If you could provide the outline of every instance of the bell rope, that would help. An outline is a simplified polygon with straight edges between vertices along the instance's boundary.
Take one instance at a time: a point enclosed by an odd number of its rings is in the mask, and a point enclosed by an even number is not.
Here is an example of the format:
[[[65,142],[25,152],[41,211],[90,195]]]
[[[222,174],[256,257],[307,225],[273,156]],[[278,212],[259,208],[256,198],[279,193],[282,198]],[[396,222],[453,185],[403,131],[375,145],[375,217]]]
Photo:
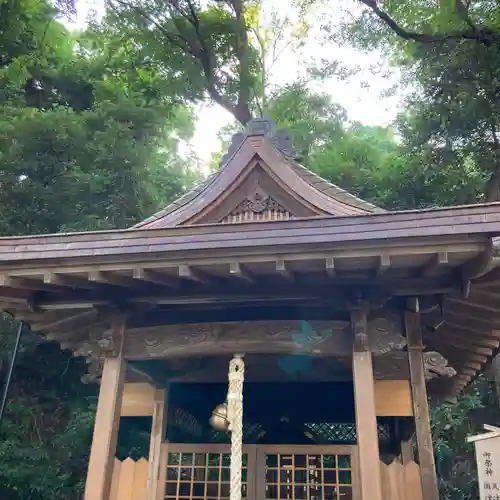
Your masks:
[[[243,402],[244,362],[241,356],[235,355],[230,362],[229,367],[228,380],[229,378],[227,401],[227,414],[231,436],[231,450],[230,473],[231,484],[230,485],[230,500],[241,500],[242,496],[242,468],[243,426]]]

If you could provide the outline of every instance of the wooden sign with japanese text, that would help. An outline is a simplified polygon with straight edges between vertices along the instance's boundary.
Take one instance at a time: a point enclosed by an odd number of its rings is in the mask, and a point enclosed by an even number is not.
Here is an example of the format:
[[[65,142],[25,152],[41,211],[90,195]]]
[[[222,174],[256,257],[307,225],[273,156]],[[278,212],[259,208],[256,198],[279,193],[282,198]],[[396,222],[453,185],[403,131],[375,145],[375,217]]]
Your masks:
[[[480,494],[480,500],[500,500],[500,429],[492,426],[485,426],[485,428],[491,432],[469,438],[468,440],[474,442],[478,474],[478,479]]]

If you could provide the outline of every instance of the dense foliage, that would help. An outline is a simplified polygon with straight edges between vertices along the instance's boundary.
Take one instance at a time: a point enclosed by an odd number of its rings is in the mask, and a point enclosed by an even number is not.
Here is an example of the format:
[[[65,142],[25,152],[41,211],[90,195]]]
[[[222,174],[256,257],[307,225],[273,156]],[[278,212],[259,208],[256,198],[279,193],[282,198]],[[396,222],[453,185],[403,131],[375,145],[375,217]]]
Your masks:
[[[189,159],[179,155],[180,139],[190,137],[193,131],[193,112],[175,97],[154,88],[154,74],[145,75],[131,67],[122,67],[120,72],[113,71],[102,44],[97,43],[91,34],[75,39],[55,18],[56,12],[48,3],[35,0],[23,0],[19,2],[0,2],[0,233],[4,235],[127,227],[141,219],[181,193],[191,183],[196,172],[189,169]],[[25,331],[13,381],[8,408],[0,435],[0,498],[8,500],[59,500],[81,497],[97,396],[97,386],[82,384],[80,379],[87,369],[85,363],[60,350],[57,344],[42,343],[32,334]],[[0,377],[3,386],[16,326],[9,317],[3,317],[0,324]],[[135,442],[126,439],[126,427],[122,455],[141,444],[141,431],[135,433]]]
[[[299,48],[306,42],[309,31],[308,8],[325,2],[318,0],[293,0],[299,16],[281,19],[273,10],[264,28],[263,0],[230,0],[198,2],[194,0],[109,0],[105,18],[79,34],[69,33],[59,21],[60,11],[72,15],[72,1],[20,0],[16,2],[0,1],[0,235],[128,227],[182,193],[198,177],[197,160],[181,146],[194,134],[193,104],[210,99],[232,113],[236,122],[220,134],[225,139],[254,114],[268,114],[290,131],[302,163],[329,180],[371,202],[392,210],[500,199],[500,164],[499,51],[500,7],[493,1],[464,2],[416,0],[410,2],[351,0],[345,4],[356,9],[341,28],[327,15],[322,17],[327,42],[342,41],[367,50],[382,49],[403,72],[410,91],[404,109],[393,127],[370,127],[350,121],[344,108],[327,94],[315,92],[304,78],[280,88],[270,88],[270,68],[281,52],[279,46]],[[80,383],[86,364],[26,331],[15,373],[6,418],[0,431],[0,497],[10,500],[62,500],[81,496],[95,410],[97,387]],[[475,483],[470,474],[471,453],[464,436],[499,418],[494,392],[486,379],[481,379],[457,402],[433,409],[433,426],[443,498],[456,500],[475,497]],[[14,341],[15,324],[8,316],[0,319],[0,382],[5,381],[6,365]],[[119,455],[140,453],[148,430],[124,424]]]

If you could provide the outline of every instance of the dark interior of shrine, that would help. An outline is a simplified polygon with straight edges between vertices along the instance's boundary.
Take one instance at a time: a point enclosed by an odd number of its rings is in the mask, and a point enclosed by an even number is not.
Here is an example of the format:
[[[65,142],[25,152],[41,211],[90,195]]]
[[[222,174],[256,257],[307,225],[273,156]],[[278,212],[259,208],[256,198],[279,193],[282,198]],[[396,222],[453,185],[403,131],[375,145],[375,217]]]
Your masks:
[[[308,383],[304,382],[284,383],[246,383],[244,389],[244,444],[356,444],[356,436],[353,384],[349,381]],[[184,383],[171,385],[170,389],[166,439],[173,443],[229,443],[230,433],[211,428],[210,418],[214,409],[226,400],[227,383]],[[399,454],[401,441],[411,434],[410,419],[398,417],[379,417],[378,422],[381,454],[393,456]]]

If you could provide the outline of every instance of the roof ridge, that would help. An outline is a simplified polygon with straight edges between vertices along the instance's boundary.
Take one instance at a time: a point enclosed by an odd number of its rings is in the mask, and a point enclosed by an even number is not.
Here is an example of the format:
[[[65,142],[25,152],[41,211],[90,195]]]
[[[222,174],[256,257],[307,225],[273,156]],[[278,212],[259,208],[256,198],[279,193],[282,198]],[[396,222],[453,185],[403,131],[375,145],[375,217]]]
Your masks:
[[[248,123],[246,131],[237,133],[233,135],[226,154],[222,156],[217,170],[209,174],[203,181],[163,208],[144,220],[129,228],[134,229],[148,228],[152,225],[192,202],[222,175],[232,159],[238,152],[249,137],[259,136],[266,140],[273,149],[284,158],[291,169],[307,184],[317,191],[334,201],[352,209],[368,213],[385,213],[385,210],[352,194],[344,189],[330,182],[298,162],[297,153],[293,146],[290,135],[286,129],[277,129],[273,120],[269,118],[258,118]]]

